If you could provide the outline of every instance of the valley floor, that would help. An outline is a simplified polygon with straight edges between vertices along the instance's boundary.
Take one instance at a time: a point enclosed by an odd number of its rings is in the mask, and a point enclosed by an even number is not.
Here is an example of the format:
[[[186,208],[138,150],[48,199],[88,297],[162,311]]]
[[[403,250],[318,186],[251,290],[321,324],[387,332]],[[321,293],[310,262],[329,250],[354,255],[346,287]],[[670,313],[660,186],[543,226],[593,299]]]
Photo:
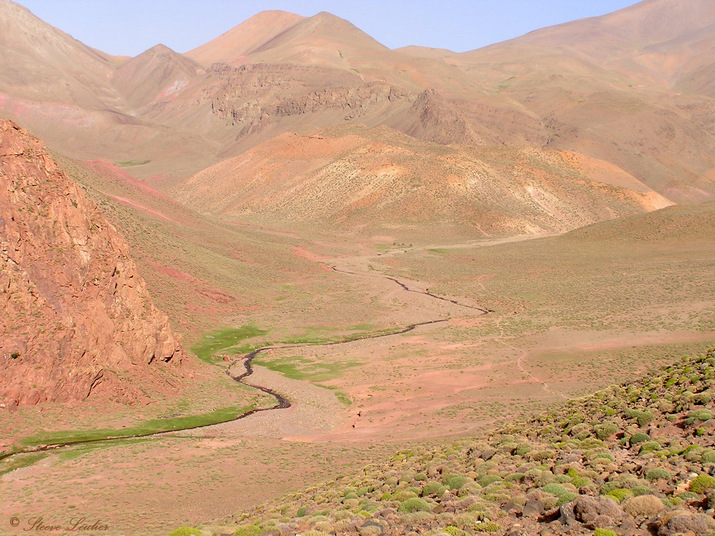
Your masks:
[[[634,264],[623,251],[609,261],[602,256],[597,245],[576,255],[563,236],[523,242],[503,241],[421,246],[359,244],[347,253],[345,245],[303,241],[290,251],[317,266],[315,273],[345,280],[344,294],[333,282],[326,292],[323,315],[328,319],[331,308],[373,311],[364,324],[346,328],[338,322],[306,330],[315,324],[297,312],[288,320],[271,308],[242,318],[245,322],[277,329],[292,346],[263,353],[256,360],[250,382],[277,390],[293,403],[290,409],[263,412],[235,422],[144,439],[82,446],[59,450],[0,476],[0,518],[27,521],[40,516],[47,522],[65,523],[77,514],[109,525],[109,534],[165,534],[170,527],[222,518],[275,497],[344,474],[408,445],[432,444],[472,435],[490,426],[640,374],[678,354],[700,351],[715,339],[712,327],[712,293],[705,292],[699,304],[674,291],[663,297],[656,290],[641,304],[638,288],[618,287],[621,297],[602,297],[594,286],[588,312],[574,295],[583,290],[574,280],[602,286],[604,273],[614,274],[614,281],[622,280],[621,263],[630,263],[631,275],[647,284],[667,266],[671,283],[682,290],[708,268],[709,255],[697,247],[671,247],[646,263]],[[433,320],[444,320],[392,336],[388,331]],[[346,336],[364,336],[373,333],[381,336],[334,345]],[[555,250],[562,253],[558,268],[548,261]],[[579,269],[598,259],[592,273]],[[256,336],[255,347],[268,342],[267,336]],[[686,329],[695,319],[703,320],[697,329]],[[15,535],[18,530],[4,526],[0,532]],[[510,270],[522,272],[525,286]],[[618,317],[635,319],[629,323],[611,320]],[[220,359],[217,372],[228,364]]]

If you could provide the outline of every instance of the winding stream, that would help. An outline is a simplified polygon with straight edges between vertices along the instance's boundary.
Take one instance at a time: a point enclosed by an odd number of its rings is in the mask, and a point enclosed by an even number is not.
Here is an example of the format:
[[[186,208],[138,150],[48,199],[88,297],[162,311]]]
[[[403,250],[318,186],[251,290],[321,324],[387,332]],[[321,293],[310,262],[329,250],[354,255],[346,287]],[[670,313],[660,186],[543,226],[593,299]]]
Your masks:
[[[0,454],[0,461],[22,454],[52,451],[67,447],[111,441],[136,439],[159,436],[171,433],[198,429],[240,420],[260,412],[291,408],[291,402],[281,394],[267,387],[246,382],[245,379],[253,374],[252,360],[262,352],[279,349],[329,346],[347,344],[363,340],[374,339],[403,334],[412,331],[418,327],[446,322],[449,318],[442,318],[415,323],[392,331],[382,333],[358,335],[344,340],[321,343],[309,343],[265,346],[232,361],[226,369],[226,374],[237,382],[265,393],[275,398],[277,403],[270,407],[254,409],[230,419],[217,423],[194,425],[184,428],[141,434],[119,435],[101,438],[70,441],[46,445],[33,446],[14,452]],[[357,276],[379,277],[392,281],[401,287],[404,291],[422,294],[438,300],[445,301],[461,307],[477,310],[484,314],[490,314],[492,310],[461,303],[455,300],[435,295],[427,291],[412,289],[398,279],[382,274],[363,274],[339,269],[334,266],[329,266],[333,271]],[[242,362],[246,371],[236,375],[231,373],[232,368]]]

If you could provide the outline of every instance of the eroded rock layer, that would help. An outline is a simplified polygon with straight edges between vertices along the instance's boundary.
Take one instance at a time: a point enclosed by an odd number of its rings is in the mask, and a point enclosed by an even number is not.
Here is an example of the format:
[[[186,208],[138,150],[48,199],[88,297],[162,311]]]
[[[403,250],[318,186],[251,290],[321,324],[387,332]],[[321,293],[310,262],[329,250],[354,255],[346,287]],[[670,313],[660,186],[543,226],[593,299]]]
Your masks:
[[[126,401],[144,398],[151,389],[169,389],[165,377],[168,366],[179,364],[184,356],[180,340],[172,331],[167,316],[153,305],[143,280],[129,256],[127,243],[102,216],[77,185],[58,168],[41,142],[10,121],[0,120],[0,341],[0,403],[5,405],[34,404],[46,401],[76,401],[92,396],[110,396]]]

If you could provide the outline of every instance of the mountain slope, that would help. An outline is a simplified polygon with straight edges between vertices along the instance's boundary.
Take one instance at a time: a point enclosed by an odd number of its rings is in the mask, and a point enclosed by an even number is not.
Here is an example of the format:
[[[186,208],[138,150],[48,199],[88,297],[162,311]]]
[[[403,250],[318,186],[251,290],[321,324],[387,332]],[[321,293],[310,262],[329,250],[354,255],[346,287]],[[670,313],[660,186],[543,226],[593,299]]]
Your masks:
[[[138,56],[127,61],[113,73],[113,83],[122,93],[130,104],[134,106],[146,105],[163,97],[167,97],[179,91],[196,80],[203,71],[199,65],[163,45],[156,45]]]
[[[715,6],[710,2],[698,0],[686,3],[669,0],[649,0],[605,16],[577,21],[537,31],[522,37],[459,55],[464,69],[482,77],[494,93],[540,117],[548,147],[572,150],[611,162],[632,174],[673,201],[688,202],[711,199],[715,191],[712,170],[715,165],[713,128],[715,106],[708,94],[710,77],[707,73],[715,58],[712,46]]]
[[[408,47],[401,51],[391,51],[345,20],[323,12],[309,18],[278,11],[261,13],[183,57],[160,45],[120,65],[111,58],[84,46],[46,25],[8,0],[2,0],[8,34],[52,34],[55,51],[43,45],[24,46],[6,37],[0,56],[0,73],[9,73],[0,87],[0,112],[30,127],[55,148],[75,158],[147,163],[130,169],[136,177],[169,176],[164,184],[173,184],[203,168],[287,132],[307,133],[347,123],[390,127],[419,139],[446,145],[535,147],[575,152],[614,164],[673,202],[701,202],[715,196],[715,129],[715,103],[712,98],[713,30],[715,11],[710,1],[649,0],[608,15],[547,28],[510,41],[462,54]],[[24,86],[38,82],[30,92]]]
[[[106,222],[80,189],[61,172],[40,142],[11,122],[3,120],[0,125],[0,234],[2,241],[0,281],[3,318],[0,324],[0,400],[4,405],[31,404],[47,401],[76,401],[92,396],[114,397],[127,401],[147,398],[145,389],[171,390],[166,380],[167,365],[180,365],[183,353],[179,339],[172,333],[167,316],[154,307],[141,277],[127,253],[128,247],[122,237]]]
[[[175,192],[178,199],[192,207],[215,214],[260,216],[279,222],[321,222],[346,228],[393,226],[406,228],[423,225],[470,228],[481,234],[498,234],[558,232],[624,214],[660,208],[671,204],[635,178],[613,166],[577,154],[533,149],[447,147],[418,141],[385,127],[373,129],[343,127],[312,136],[282,135],[259,146],[238,157],[224,161],[197,174],[180,185]]]
[[[0,0],[0,93],[30,100],[60,102],[92,109],[119,105],[122,101],[107,81],[112,68],[112,57],[90,48],[61,31],[43,22],[21,6],[8,0]]]
[[[305,18],[295,14],[277,10],[263,11],[254,16],[216,38],[186,53],[187,57],[206,67],[218,62],[229,63],[236,60],[241,60],[244,55],[248,54],[301,21]]]
[[[621,534],[640,536],[711,535],[715,529],[712,509],[715,504],[715,479],[711,475],[715,457],[712,392],[715,349],[701,355],[685,358],[636,381],[610,387],[529,420],[513,423],[483,436],[436,447],[414,447],[397,451],[389,461],[372,464],[353,474],[295,493],[253,510],[236,514],[231,522],[209,527],[214,533],[257,534],[276,530],[284,534],[447,534],[451,535],[494,534],[501,536],[563,535],[610,536]]]
[[[707,55],[700,54],[708,47],[689,47],[687,43],[693,40],[693,36],[701,35],[712,44],[715,25],[715,4],[707,0],[691,0],[685,3],[671,0],[646,0],[632,6],[603,16],[580,20],[533,32],[519,39],[522,42],[537,46],[578,53],[601,65],[605,65],[622,74],[642,81],[671,84],[680,76],[701,65]]]

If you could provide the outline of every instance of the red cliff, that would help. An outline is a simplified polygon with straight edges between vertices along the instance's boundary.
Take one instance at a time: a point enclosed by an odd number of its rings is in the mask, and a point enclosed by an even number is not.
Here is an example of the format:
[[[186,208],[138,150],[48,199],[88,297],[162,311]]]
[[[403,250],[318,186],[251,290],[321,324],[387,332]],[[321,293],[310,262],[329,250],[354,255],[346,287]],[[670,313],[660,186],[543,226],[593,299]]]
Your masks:
[[[143,280],[129,256],[127,243],[102,216],[77,185],[58,168],[41,142],[10,121],[0,120],[0,402],[6,406],[54,401],[66,402],[101,396],[127,401],[145,398],[150,389],[168,390],[166,369],[181,364],[183,353],[179,337],[172,332],[167,316],[153,305]]]

